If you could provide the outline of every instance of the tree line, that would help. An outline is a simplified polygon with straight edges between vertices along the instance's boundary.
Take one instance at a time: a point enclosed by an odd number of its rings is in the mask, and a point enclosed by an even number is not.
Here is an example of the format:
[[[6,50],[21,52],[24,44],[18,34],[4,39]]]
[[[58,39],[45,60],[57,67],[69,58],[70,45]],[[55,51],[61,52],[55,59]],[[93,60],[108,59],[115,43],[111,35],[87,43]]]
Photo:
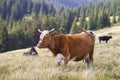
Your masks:
[[[52,4],[48,3],[47,3],[43,0],[0,0],[1,1],[0,6],[0,52],[2,52],[17,49],[24,48],[32,46],[35,46],[37,42],[39,37],[39,33],[37,31],[38,28],[42,29],[50,29],[54,28],[60,33],[68,33],[72,34],[80,32],[80,28],[78,27],[82,27],[85,29],[92,29],[90,30],[100,29],[105,27],[109,27],[113,24],[118,23],[120,23],[120,5],[119,0],[118,0],[98,1],[97,3],[93,3],[91,2],[87,4],[81,5],[80,7],[76,8],[70,8],[66,10],[65,7],[62,6],[56,9]],[[112,16],[112,20],[111,21],[110,16]],[[75,25],[78,24],[79,26]],[[118,19],[115,18],[119,17],[118,18]]]

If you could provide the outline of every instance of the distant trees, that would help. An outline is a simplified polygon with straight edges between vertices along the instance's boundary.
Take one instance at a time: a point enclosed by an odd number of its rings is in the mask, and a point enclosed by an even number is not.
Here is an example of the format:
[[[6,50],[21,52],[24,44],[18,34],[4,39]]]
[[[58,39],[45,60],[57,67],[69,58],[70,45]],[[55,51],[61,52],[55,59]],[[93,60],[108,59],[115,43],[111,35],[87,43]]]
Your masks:
[[[74,34],[79,32],[79,27],[77,25],[77,17],[74,18],[76,19],[74,19],[70,30],[70,34]]]
[[[6,24],[0,17],[0,52],[3,52],[8,50],[8,41],[9,41],[7,28]]]
[[[120,22],[120,16],[118,16],[118,22]]]
[[[83,13],[81,13],[79,22],[81,23],[79,23],[80,27],[83,27],[84,29],[88,29],[88,23],[86,19],[87,18],[83,10]]]
[[[0,13],[2,14],[2,18],[6,20],[7,19],[11,18],[11,16],[13,20],[17,21],[22,19],[26,14],[30,14],[30,15],[34,12],[36,16],[37,18],[39,14],[41,11],[43,14],[54,13],[55,11],[54,7],[53,6],[53,5],[45,3],[45,1],[39,0],[36,2],[35,2],[31,0],[8,0],[10,1],[6,0],[2,1],[2,0],[1,1],[0,6],[1,4],[0,9]]]
[[[118,21],[119,23],[120,21],[120,6],[119,7],[118,5],[117,9]],[[120,2],[119,4],[118,2],[119,6],[120,4]]]
[[[100,21],[100,24],[99,24],[101,28],[104,28],[104,27],[110,27],[111,26],[110,20],[108,16],[105,12],[101,17],[101,19],[100,19],[101,21]],[[100,24],[101,24],[101,25]]]
[[[76,11],[75,13],[74,9],[68,9],[67,13],[66,17],[67,15],[66,19],[67,17],[67,23],[66,30],[67,28],[67,33],[69,33],[72,23],[73,22],[76,15]]]
[[[97,21],[94,16],[89,16],[89,21],[88,26],[89,24],[89,29],[93,30],[97,28]]]

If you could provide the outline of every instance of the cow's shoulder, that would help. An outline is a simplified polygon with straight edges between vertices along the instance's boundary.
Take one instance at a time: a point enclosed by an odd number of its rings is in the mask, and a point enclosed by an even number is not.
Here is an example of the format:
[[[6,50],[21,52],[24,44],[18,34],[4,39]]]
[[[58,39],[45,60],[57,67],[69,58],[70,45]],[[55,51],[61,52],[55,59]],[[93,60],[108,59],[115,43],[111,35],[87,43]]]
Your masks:
[[[68,35],[64,34],[59,34],[54,37],[54,38],[59,41],[66,40],[68,37]]]
[[[69,40],[68,36],[65,34],[59,34],[60,35],[57,35],[53,38],[55,39],[55,43],[58,47],[59,45],[59,48],[61,48],[68,44]]]

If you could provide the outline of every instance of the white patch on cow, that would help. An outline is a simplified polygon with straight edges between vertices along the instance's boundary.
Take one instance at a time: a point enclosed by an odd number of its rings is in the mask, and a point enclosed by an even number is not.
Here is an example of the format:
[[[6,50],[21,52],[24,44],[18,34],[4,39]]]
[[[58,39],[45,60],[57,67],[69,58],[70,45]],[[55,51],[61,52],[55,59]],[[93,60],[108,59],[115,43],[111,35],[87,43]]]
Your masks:
[[[43,40],[44,36],[50,32],[48,30],[44,30],[44,32],[43,30],[40,36],[40,39]]]
[[[97,36],[96,35],[95,32],[94,32],[91,30],[87,30],[86,32],[82,32],[79,34],[83,34],[87,32],[89,34],[93,37]]]
[[[69,59],[73,61],[76,60],[77,57],[76,56],[71,59]]]
[[[91,31],[93,30],[89,30],[86,32],[92,33],[93,37],[97,36],[96,35],[95,32]]]
[[[79,34],[84,34],[86,32],[82,32]]]
[[[90,61],[90,70],[92,70],[92,63],[94,62]]]
[[[57,62],[62,62],[62,61],[64,58],[62,54],[57,54],[56,58]]]

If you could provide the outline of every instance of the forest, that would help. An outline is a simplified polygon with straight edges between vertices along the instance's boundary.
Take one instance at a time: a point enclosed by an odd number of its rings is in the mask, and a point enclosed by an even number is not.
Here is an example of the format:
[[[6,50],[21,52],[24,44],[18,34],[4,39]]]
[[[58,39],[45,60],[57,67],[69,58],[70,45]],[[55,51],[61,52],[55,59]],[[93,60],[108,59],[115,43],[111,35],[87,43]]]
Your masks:
[[[82,4],[78,7],[67,8],[63,6],[60,6],[56,8],[52,3],[49,3],[43,0],[0,0],[0,52],[3,52],[17,49],[24,48],[28,47],[35,46],[37,42],[39,37],[39,33],[37,31],[38,28],[42,29],[40,30],[46,29],[50,29],[55,28],[58,32],[59,33],[70,34],[74,34],[80,32],[80,27],[81,27],[87,30],[89,29],[93,30],[102,29],[100,28],[110,27],[115,24],[120,25],[120,4],[119,0],[103,0],[95,2],[96,3],[91,2],[84,4]],[[79,26],[75,25],[78,24]]]

